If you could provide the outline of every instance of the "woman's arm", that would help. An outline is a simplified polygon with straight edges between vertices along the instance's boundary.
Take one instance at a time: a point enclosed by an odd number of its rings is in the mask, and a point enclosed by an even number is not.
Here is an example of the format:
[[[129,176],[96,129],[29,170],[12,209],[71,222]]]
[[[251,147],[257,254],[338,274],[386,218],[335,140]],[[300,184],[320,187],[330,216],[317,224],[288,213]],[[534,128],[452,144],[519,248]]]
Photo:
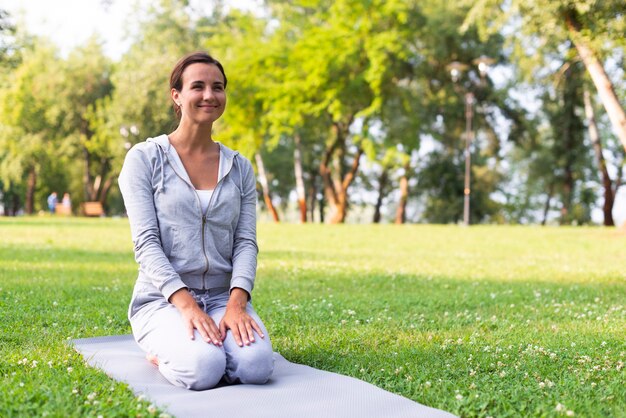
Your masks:
[[[140,147],[146,144],[134,146],[126,156],[118,181],[130,223],[131,233],[134,246],[135,258],[141,269],[151,280],[154,285],[161,291],[165,298],[169,301],[171,295],[178,290],[186,287],[163,252],[153,195],[152,180],[152,167],[147,157]],[[154,143],[147,146],[156,146]]]
[[[243,195],[241,201],[240,214],[234,237],[232,262],[233,268],[231,283],[231,292],[224,316],[220,324],[220,332],[225,339],[227,329],[230,329],[238,346],[247,345],[255,341],[253,330],[263,339],[264,335],[259,326],[245,310],[253,287],[256,271],[258,248],[256,242],[256,183],[251,164],[246,160],[241,158],[239,167],[243,182]]]
[[[231,290],[237,287],[243,289],[250,295],[254,286],[254,282],[256,274],[257,259],[258,249],[256,239],[256,202],[257,198],[256,187],[256,181],[252,167],[249,161],[243,158],[235,157],[239,159],[240,176],[242,176],[243,189],[240,212],[238,223],[234,232],[232,261],[233,267],[231,282]]]

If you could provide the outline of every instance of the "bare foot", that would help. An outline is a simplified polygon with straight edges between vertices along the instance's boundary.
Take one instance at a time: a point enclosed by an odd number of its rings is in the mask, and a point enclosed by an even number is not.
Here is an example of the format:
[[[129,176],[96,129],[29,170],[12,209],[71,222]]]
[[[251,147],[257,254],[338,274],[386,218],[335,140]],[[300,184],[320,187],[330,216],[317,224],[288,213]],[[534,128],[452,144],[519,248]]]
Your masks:
[[[146,359],[153,364],[158,367],[159,365],[158,359],[156,356],[149,353],[146,355]]]

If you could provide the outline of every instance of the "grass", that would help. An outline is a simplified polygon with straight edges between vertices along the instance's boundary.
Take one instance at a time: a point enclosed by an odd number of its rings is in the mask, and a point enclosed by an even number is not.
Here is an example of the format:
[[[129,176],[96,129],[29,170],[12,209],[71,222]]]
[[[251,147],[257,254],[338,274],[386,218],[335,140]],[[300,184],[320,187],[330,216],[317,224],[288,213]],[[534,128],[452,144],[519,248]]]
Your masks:
[[[259,232],[260,257],[254,304],[270,330],[274,348],[289,360],[353,376],[425,404],[465,416],[626,416],[626,260],[624,253],[626,234],[615,229],[589,228],[487,227],[363,225],[260,225]],[[125,314],[136,274],[128,225],[124,219],[77,219],[21,218],[0,220],[0,402],[0,416],[160,416],[147,400],[136,399],[127,387],[84,365],[82,360],[65,342],[70,339],[131,332]]]

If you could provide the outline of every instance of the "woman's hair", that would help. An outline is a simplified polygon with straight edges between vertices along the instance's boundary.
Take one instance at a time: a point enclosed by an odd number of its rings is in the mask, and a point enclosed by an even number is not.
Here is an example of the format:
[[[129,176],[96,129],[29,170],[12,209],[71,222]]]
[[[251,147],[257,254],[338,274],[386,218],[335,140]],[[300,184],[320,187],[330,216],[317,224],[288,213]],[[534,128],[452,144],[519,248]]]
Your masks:
[[[224,80],[224,88],[226,88],[227,80],[222,64],[217,60],[205,52],[200,51],[198,52],[190,53],[179,60],[172,71],[170,77],[170,89],[175,89],[181,92],[183,83],[182,79],[182,75],[184,71],[189,65],[197,63],[202,63],[215,65],[219,69],[223,76]],[[177,116],[180,118],[181,114],[180,108],[173,101],[172,105]]]

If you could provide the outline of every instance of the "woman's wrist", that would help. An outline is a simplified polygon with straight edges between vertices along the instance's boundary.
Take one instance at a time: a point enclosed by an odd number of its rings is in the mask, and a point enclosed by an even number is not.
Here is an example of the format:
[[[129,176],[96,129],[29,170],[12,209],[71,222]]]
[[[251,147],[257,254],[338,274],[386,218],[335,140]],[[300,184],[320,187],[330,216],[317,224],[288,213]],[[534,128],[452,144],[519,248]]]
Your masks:
[[[181,311],[191,309],[197,306],[196,301],[186,288],[182,288],[174,292],[170,297],[170,302],[177,308]]]
[[[249,295],[247,291],[241,288],[236,287],[231,290],[229,299],[228,304],[231,305],[235,305],[236,307],[245,308],[246,305],[249,299]]]

